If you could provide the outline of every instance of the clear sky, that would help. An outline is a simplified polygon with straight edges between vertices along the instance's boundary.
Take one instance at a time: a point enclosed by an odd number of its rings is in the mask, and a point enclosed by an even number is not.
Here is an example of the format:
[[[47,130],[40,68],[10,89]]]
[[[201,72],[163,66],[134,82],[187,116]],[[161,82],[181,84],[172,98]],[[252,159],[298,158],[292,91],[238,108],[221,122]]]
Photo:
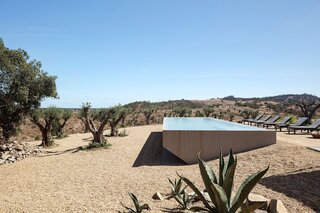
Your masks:
[[[63,107],[79,107],[82,102],[89,101],[96,107],[104,107],[119,103],[124,103],[140,100],[158,101],[172,99],[205,99],[230,95],[246,97],[275,95],[289,93],[310,93],[320,96],[320,0],[314,0],[258,0],[236,0],[232,1],[212,0],[103,0],[99,1],[61,0],[48,1],[40,0],[12,0],[0,2],[0,36],[8,47],[13,49],[21,47],[27,51],[31,57],[41,61],[46,72],[58,76],[57,85],[60,100],[46,100],[42,106],[47,106],[52,104]]]

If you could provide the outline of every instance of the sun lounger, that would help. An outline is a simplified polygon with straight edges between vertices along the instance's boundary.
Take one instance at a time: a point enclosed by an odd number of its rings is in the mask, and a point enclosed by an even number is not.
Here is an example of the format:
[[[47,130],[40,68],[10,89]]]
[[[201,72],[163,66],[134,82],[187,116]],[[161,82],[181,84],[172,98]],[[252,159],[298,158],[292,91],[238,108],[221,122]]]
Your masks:
[[[270,119],[271,120],[265,121],[257,121],[256,124],[258,126],[262,125],[267,122],[270,122],[275,123],[278,119],[279,121],[280,116],[275,116]]]
[[[293,126],[300,126],[307,122],[308,118],[306,117],[302,117],[300,118],[296,121],[297,122],[293,124],[289,124],[285,123],[285,124],[280,123],[275,126],[276,130],[279,128],[280,131],[282,131],[282,128],[287,128]]]
[[[312,131],[316,131],[320,126],[320,119],[317,119],[315,122],[308,126],[289,126],[288,128],[288,132],[289,134],[292,129],[295,135],[296,131],[296,130],[300,130],[309,132]]]
[[[269,126],[276,126],[277,124],[281,125],[284,124],[282,125],[287,125],[287,124],[291,119],[291,117],[287,117],[283,118],[280,122],[277,123],[275,120],[275,122],[267,121],[263,123],[263,127],[266,127],[268,130]]]
[[[263,122],[261,123],[265,122],[271,118],[271,115],[266,115],[260,119],[256,121],[252,121],[248,123],[251,125],[252,124],[256,124],[256,126],[258,122]]]
[[[246,121],[249,125],[249,122],[254,121],[256,121],[262,118],[263,116],[263,114],[259,114],[253,119],[244,119],[241,121],[245,124]]]

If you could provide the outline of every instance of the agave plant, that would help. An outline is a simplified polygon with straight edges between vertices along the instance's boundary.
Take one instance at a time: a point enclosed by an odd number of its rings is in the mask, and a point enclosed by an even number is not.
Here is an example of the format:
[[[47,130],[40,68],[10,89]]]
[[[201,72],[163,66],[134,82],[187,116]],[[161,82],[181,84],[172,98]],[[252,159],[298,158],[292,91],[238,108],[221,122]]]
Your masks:
[[[204,207],[192,207],[193,210],[210,212],[217,213],[235,213],[241,207],[241,213],[249,213],[261,207],[261,203],[253,203],[250,205],[243,205],[244,201],[255,186],[264,175],[268,171],[269,167],[263,170],[253,174],[248,177],[240,186],[236,194],[232,200],[232,192],[236,167],[237,163],[237,159],[233,155],[232,150],[230,150],[229,156],[227,161],[225,161],[222,155],[222,152],[220,152],[219,170],[219,176],[217,177],[209,165],[200,158],[200,154],[199,152],[198,159],[200,171],[205,188],[210,198],[211,202],[207,201],[200,190],[188,179],[184,177],[180,176],[183,181],[195,192],[204,205]]]
[[[166,198],[169,199],[174,198],[178,203],[180,205],[181,209],[188,209],[189,205],[190,206],[194,199],[194,197],[188,195],[185,189],[189,186],[187,185],[183,186],[183,182],[180,176],[178,180],[176,179],[173,181],[168,178],[171,187],[171,191],[170,195]]]
[[[126,210],[126,212],[131,213],[141,213],[145,210],[150,210],[150,208],[148,204],[140,204],[139,200],[137,198],[133,193],[129,193],[129,195],[132,200],[134,204],[134,209],[126,206],[125,205],[121,203],[121,204]]]
[[[168,178],[169,184],[170,182],[171,191],[170,195],[167,198],[169,199],[175,197],[177,195],[179,195],[183,193],[184,191],[188,186],[188,185],[183,186],[183,182],[181,178],[179,176],[179,179],[176,179],[173,181]]]
[[[188,209],[190,205],[191,205],[194,200],[194,197],[190,195],[189,196],[185,190],[183,190],[180,194],[176,194],[174,197],[174,198],[178,203],[181,209]]]

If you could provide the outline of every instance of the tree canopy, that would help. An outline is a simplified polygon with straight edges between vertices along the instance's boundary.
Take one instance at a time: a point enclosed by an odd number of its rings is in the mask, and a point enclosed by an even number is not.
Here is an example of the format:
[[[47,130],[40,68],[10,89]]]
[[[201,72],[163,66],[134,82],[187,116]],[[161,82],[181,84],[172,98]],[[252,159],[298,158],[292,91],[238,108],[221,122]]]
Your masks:
[[[3,139],[6,141],[15,133],[25,115],[29,113],[31,109],[39,107],[42,100],[49,97],[57,98],[56,83],[55,85],[56,77],[48,75],[41,67],[41,62],[36,60],[30,60],[26,51],[22,49],[12,50],[4,46],[4,42],[0,38],[0,126],[2,130]]]

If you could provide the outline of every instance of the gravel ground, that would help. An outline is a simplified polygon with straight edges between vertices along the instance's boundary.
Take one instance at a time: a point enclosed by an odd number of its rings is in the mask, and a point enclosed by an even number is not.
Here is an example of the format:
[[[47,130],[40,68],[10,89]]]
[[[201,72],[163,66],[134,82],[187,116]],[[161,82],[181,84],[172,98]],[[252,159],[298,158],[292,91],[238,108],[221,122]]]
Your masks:
[[[139,199],[149,204],[152,210],[149,212],[160,212],[165,208],[173,208],[177,207],[175,200],[165,201],[153,201],[151,197],[157,191],[164,193],[169,192],[167,177],[174,178],[177,171],[192,180],[201,187],[201,179],[197,165],[182,165],[178,162],[171,160],[161,161],[161,156],[159,152],[161,137],[161,125],[153,125],[128,128],[129,137],[108,138],[112,146],[108,149],[103,149],[88,151],[77,151],[77,147],[87,144],[91,134],[79,134],[71,135],[67,138],[57,141],[57,146],[49,149],[47,154],[40,157],[31,157],[17,163],[0,166],[0,180],[1,184],[0,197],[0,212],[116,212],[121,209],[120,201],[132,205],[126,193],[131,192],[137,195]],[[275,145],[244,153],[238,155],[238,166],[236,176],[236,188],[246,176],[270,164],[270,169],[259,185],[254,191],[269,198],[281,199],[290,212],[320,212],[320,154],[298,145],[280,141]],[[214,160],[209,162],[216,170],[218,161]]]

